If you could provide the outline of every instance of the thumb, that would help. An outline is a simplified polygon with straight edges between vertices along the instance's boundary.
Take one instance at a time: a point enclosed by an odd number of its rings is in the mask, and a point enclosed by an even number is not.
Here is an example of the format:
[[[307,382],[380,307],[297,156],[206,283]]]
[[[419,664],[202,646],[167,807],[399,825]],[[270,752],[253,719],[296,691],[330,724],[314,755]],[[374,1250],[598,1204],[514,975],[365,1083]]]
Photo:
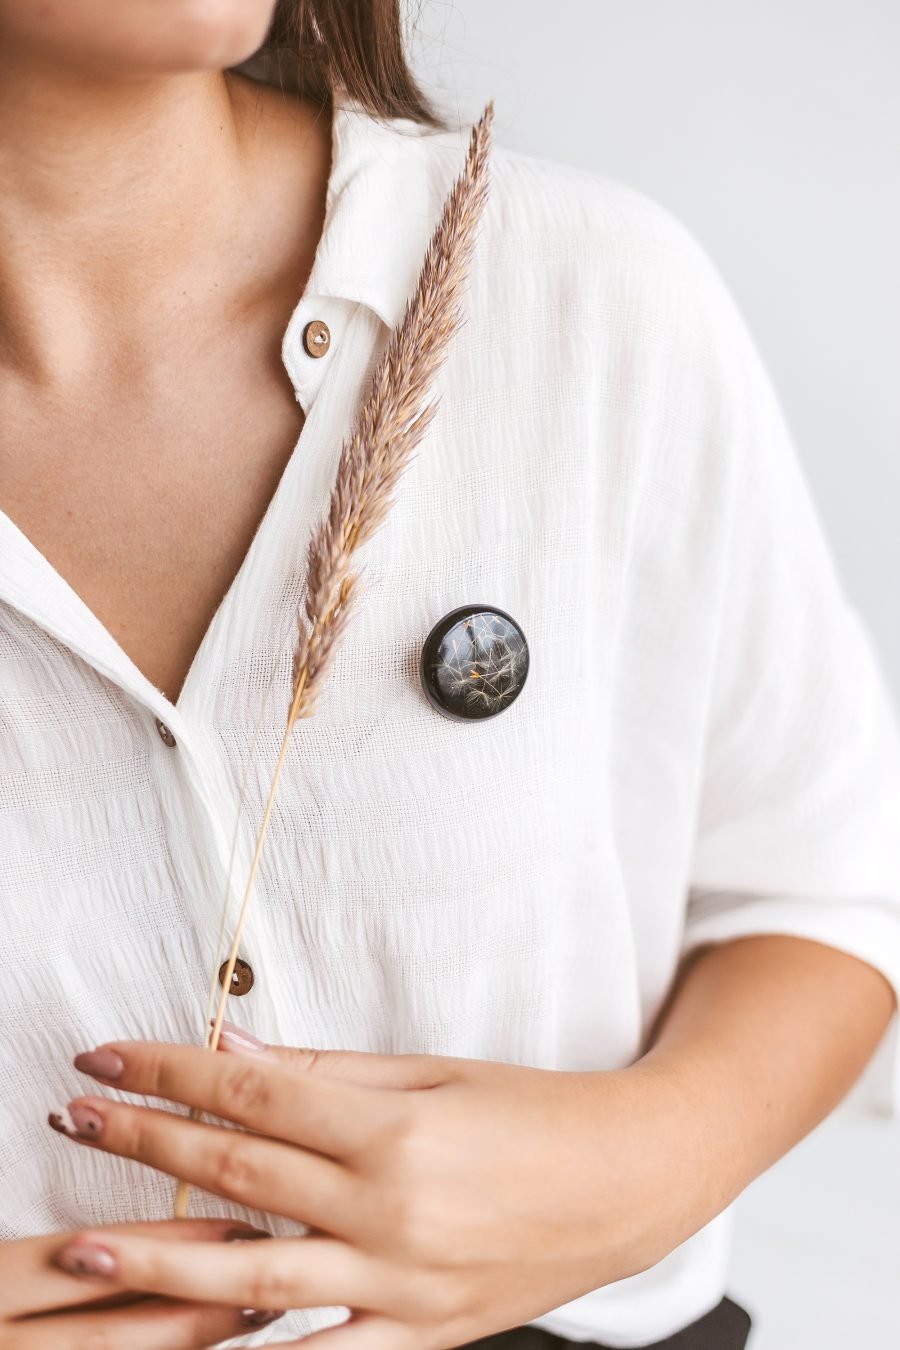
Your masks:
[[[437,1086],[450,1080],[456,1061],[450,1058],[423,1054],[384,1055],[372,1052],[286,1047],[266,1044],[245,1030],[225,1020],[222,1025],[218,1047],[219,1052],[266,1057],[298,1073],[309,1073],[352,1082],[362,1086],[402,1089],[423,1089]]]

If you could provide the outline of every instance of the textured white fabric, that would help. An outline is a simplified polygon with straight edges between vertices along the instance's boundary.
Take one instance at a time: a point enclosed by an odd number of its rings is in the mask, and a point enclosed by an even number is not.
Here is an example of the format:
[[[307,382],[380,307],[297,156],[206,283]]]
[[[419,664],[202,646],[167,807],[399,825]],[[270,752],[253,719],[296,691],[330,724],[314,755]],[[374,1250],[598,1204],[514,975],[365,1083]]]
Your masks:
[[[623,184],[498,145],[460,330],[437,385],[441,406],[381,533],[364,549],[366,589],[317,713],[294,734],[243,949],[257,984],[228,1014],[268,1040],[313,1046],[462,1055],[578,1071],[623,1066],[634,1060],[684,949],[757,931],[800,934],[858,954],[900,987],[900,749],[895,720],[869,639],[837,580],[774,391],[729,291],[698,243],[665,208]],[[84,1088],[69,1064],[73,1053],[111,1037],[200,1038],[241,785],[234,903],[256,831],[286,712],[294,611],[302,593],[305,548],[371,368],[414,285],[428,239],[465,154],[468,131],[432,134],[401,120],[381,125],[346,103],[337,110],[326,222],[311,278],[284,334],[283,361],[308,418],[269,511],[172,707],[12,521],[0,516],[0,895],[2,899],[2,1235],[11,1236],[171,1211],[171,1182],[136,1166],[66,1144],[45,1127],[45,1112]],[[421,693],[416,664],[423,639],[438,617],[467,602],[495,604],[519,620],[530,644],[531,668],[522,696],[497,718],[473,725],[443,719]],[[566,1336],[630,1347],[668,1334],[715,1304],[725,1287],[728,1213],[650,1271],[550,1312],[540,1323]],[[340,1319],[344,1309],[296,1314],[254,1338],[260,1344]],[[318,361],[304,354],[301,330],[315,317],[328,321],[333,345]],[[247,1212],[195,1194],[194,1213]],[[159,739],[156,716],[175,733],[175,749]]]

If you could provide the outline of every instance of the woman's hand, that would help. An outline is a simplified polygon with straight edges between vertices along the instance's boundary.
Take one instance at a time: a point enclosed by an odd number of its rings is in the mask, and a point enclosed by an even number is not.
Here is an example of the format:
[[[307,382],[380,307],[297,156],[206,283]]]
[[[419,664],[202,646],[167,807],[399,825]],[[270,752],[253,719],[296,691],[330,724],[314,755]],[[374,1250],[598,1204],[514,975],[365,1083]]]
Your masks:
[[[63,1253],[72,1250],[72,1235],[52,1235],[0,1243],[0,1350],[112,1350],[193,1350],[234,1336],[257,1323],[235,1310],[230,1299],[216,1301],[152,1300],[123,1290],[122,1281],[108,1276],[75,1280],[57,1264]],[[195,1220],[123,1225],[93,1230],[97,1242],[114,1244],[120,1240],[148,1241],[157,1250],[188,1250],[198,1242],[204,1249],[221,1250],[223,1242],[253,1235],[256,1231],[231,1220]]]
[[[526,1321],[580,1294],[651,1265],[689,1234],[691,1224],[672,1162],[678,1147],[677,1129],[660,1130],[668,1090],[637,1068],[615,1073],[568,1073],[456,1058],[340,1052],[279,1051],[246,1043],[243,1054],[213,1054],[201,1048],[134,1042],[113,1044],[76,1060],[78,1067],[122,1089],[185,1104],[255,1131],[247,1134],[164,1111],[89,1096],[69,1103],[69,1131],[83,1144],[135,1159],[225,1198],[307,1224],[313,1235],[236,1246],[158,1241],[152,1237],[84,1233],[73,1248],[83,1265],[103,1265],[125,1286],[180,1299],[226,1301],[257,1308],[350,1307],[351,1321],[308,1336],[302,1345],[330,1350],[442,1350]],[[233,1050],[242,1048],[234,1028],[224,1039]]]

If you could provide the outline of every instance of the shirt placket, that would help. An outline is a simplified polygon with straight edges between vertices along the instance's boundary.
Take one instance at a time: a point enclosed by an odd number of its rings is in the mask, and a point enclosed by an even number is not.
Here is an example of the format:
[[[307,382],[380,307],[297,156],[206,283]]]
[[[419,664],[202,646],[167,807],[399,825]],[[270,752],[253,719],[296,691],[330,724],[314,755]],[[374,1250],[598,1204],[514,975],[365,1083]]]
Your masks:
[[[227,952],[259,823],[239,807],[233,785],[244,766],[230,765],[215,729],[216,716],[241,717],[240,702],[223,709],[216,691],[216,663],[224,654],[208,630],[177,703],[173,705],[136,667],[114,638],[24,534],[0,513],[0,596],[124,692],[150,744],[157,792],[164,819],[169,866],[210,976],[223,938]],[[287,597],[301,599],[308,537],[330,493],[342,442],[349,431],[385,326],[367,306],[333,296],[305,295],[297,305],[283,337],[283,361],[306,417],[300,437],[251,548],[255,552],[250,576],[243,565],[222,605],[230,609],[225,633],[253,631],[255,641],[292,643],[296,635],[295,612]],[[256,894],[245,931],[241,957],[253,970],[252,996],[240,1010],[270,1033],[277,1024],[277,996],[264,972],[285,961],[285,954],[271,950],[254,912],[265,900]],[[261,591],[286,597],[278,634],[255,628]],[[207,987],[197,989],[197,1029],[202,1033],[207,1003]],[[227,923],[221,923],[227,893]],[[209,628],[224,620],[220,611]]]
[[[271,594],[296,597],[278,616],[279,632],[257,630],[257,642],[290,651],[296,637],[296,607],[302,600],[308,538],[328,500],[343,440],[351,431],[353,418],[384,335],[384,326],[367,306],[334,297],[308,295],[301,300],[291,318],[283,342],[283,361],[306,417],[303,431],[254,543],[262,587]],[[260,824],[257,813],[236,800],[232,782],[243,777],[247,764],[227,763],[223,746],[215,733],[214,718],[241,716],[241,706],[216,706],[214,689],[216,670],[204,645],[176,710],[179,725],[165,728],[185,749],[180,798],[197,822],[197,829],[179,835],[188,847],[178,866],[207,899],[197,908],[196,923],[201,928],[210,972],[225,961],[238,916]],[[240,997],[240,1021],[272,1039],[279,1027],[279,980],[290,979],[290,955],[276,949],[267,934],[264,888],[258,878],[243,932],[232,995]],[[231,615],[230,633],[252,622],[260,596],[247,591],[240,573],[228,602],[237,606]],[[327,328],[327,346],[321,355],[309,345]],[[222,911],[227,893],[227,921],[222,925]],[[205,990],[197,1000],[206,1006]]]

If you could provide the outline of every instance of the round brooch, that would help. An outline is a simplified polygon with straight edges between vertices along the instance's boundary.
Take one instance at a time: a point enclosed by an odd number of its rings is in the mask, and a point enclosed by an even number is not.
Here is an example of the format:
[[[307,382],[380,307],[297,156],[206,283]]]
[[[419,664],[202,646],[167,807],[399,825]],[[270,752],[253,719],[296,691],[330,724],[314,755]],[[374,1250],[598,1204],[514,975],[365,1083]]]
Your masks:
[[[445,716],[459,720],[480,720],[492,717],[506,709],[518,696],[524,686],[529,666],[528,645],[521,628],[511,616],[494,607],[473,604],[460,607],[448,613],[435,624],[424,642],[420,658],[420,676],[423,689],[431,704]]]

